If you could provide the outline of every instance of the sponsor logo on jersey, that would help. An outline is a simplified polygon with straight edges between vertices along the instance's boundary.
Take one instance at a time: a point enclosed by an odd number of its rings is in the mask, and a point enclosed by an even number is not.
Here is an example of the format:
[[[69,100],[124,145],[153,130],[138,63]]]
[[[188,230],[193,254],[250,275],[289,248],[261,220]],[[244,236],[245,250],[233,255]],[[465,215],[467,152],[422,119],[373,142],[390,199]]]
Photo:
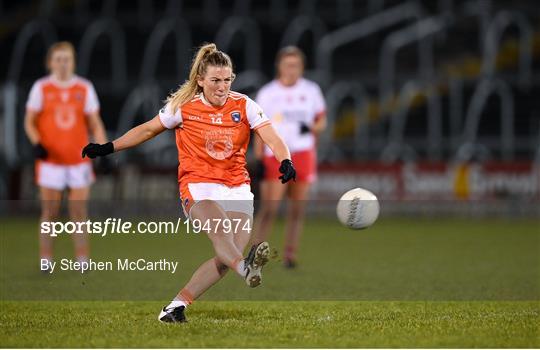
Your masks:
[[[232,112],[231,111],[231,116],[232,120],[236,123],[240,122],[241,118],[241,116],[240,112],[236,111]]]

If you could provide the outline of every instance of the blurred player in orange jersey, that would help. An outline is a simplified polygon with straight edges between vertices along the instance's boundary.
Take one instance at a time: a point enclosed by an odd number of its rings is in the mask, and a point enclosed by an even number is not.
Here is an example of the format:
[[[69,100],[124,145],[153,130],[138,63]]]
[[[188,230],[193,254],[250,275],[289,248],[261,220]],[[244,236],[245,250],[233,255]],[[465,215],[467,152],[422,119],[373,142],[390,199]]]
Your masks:
[[[254,130],[269,147],[280,164],[281,181],[286,182],[295,178],[296,172],[291,161],[288,148],[276,132],[260,107],[247,96],[230,90],[234,75],[230,58],[213,44],[206,44],[200,48],[193,60],[189,78],[176,92],[169,96],[166,104],[153,119],[132,129],[119,138],[106,144],[90,144],[83,149],[83,155],[92,158],[133,147],[154,137],[168,129],[175,129],[179,161],[178,174],[179,190],[184,211],[194,224],[198,222],[206,226],[204,230],[212,242],[215,256],[201,265],[181,291],[159,314],[158,319],[163,322],[185,322],[184,310],[189,304],[222,278],[229,268],[239,274],[251,288],[261,284],[261,269],[268,262],[269,247],[265,241],[252,246],[247,257],[243,258],[243,251],[250,240],[253,211],[253,195],[250,188],[250,179],[246,167],[246,152],[250,136],[250,130]]]
[[[256,242],[266,241],[271,230],[281,201],[288,188],[288,195],[290,199],[287,215],[284,254],[284,265],[288,268],[295,268],[297,259],[296,255],[302,230],[305,206],[311,184],[316,180],[317,161],[316,156],[316,136],[326,128],[326,111],[324,97],[318,85],[314,82],[302,77],[305,59],[302,51],[294,46],[283,47],[278,53],[276,60],[277,76],[274,80],[262,87],[257,96],[256,101],[268,114],[277,131],[283,138],[292,153],[292,161],[298,166],[298,174],[297,181],[284,186],[276,180],[279,165],[271,155],[271,151],[261,143],[259,138],[255,137],[254,149],[258,164],[258,176],[261,180],[261,207],[255,221],[254,229]]]
[[[103,124],[99,112],[99,102],[94,88],[90,82],[75,75],[75,50],[70,42],[58,42],[49,48],[46,58],[46,66],[51,74],[36,81],[31,89],[26,106],[25,131],[34,148],[35,158],[35,178],[40,190],[40,196],[42,208],[41,221],[53,221],[58,219],[63,191],[68,188],[68,205],[70,220],[76,222],[87,221],[87,203],[90,187],[94,180],[94,175],[91,161],[80,158],[80,149],[88,143],[89,132],[96,141],[102,143],[107,141]],[[88,235],[84,234],[73,234],[76,256],[79,261],[87,261],[89,253]],[[40,257],[49,261],[53,258],[52,239],[49,235],[40,234]]]

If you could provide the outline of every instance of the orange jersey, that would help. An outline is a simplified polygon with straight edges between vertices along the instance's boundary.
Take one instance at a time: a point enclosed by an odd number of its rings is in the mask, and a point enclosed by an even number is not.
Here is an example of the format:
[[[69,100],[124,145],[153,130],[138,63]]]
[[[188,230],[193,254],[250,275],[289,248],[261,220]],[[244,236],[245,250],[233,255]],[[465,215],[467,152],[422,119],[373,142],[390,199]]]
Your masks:
[[[180,110],[172,111],[168,104],[158,112],[160,120],[164,127],[171,129],[176,128],[176,140],[179,161],[178,180],[180,184],[203,182],[220,183],[229,186],[237,186],[250,182],[249,174],[246,168],[246,153],[250,137],[250,129],[254,130],[270,123],[267,117],[256,103],[245,95],[231,91],[225,104],[221,107],[212,106],[205,100],[202,94],[196,96],[189,102],[183,105]]]
[[[88,129],[86,115],[99,111],[99,104],[94,88],[89,81],[76,76],[66,82],[58,82],[51,75],[35,82],[32,88],[26,106],[27,110],[37,112],[37,127],[40,137],[40,142],[49,154],[45,160],[52,163],[64,165],[73,165],[90,161],[81,157],[81,150],[88,142]]]

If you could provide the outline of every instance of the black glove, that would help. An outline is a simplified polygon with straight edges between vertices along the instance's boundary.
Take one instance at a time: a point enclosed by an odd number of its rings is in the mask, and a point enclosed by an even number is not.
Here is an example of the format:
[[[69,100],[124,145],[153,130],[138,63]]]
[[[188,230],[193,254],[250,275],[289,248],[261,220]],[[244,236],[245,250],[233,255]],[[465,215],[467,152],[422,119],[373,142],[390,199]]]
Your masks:
[[[82,149],[82,157],[88,156],[89,158],[93,159],[97,157],[100,157],[105,156],[114,152],[114,146],[112,142],[109,142],[105,144],[100,144],[90,143]]]
[[[279,178],[283,184],[291,180],[292,178],[295,182],[296,180],[296,171],[294,168],[292,161],[288,159],[284,159],[281,163],[279,170],[282,175]]]
[[[258,160],[256,161],[255,170],[255,178],[259,181],[265,180],[264,179],[266,171],[265,166],[263,160]]]
[[[35,146],[34,144],[34,154],[37,159],[44,159],[47,157],[48,153],[46,149],[39,143],[38,142]]]
[[[300,134],[304,134],[312,132],[311,131],[311,129],[306,123],[302,122],[300,124]]]

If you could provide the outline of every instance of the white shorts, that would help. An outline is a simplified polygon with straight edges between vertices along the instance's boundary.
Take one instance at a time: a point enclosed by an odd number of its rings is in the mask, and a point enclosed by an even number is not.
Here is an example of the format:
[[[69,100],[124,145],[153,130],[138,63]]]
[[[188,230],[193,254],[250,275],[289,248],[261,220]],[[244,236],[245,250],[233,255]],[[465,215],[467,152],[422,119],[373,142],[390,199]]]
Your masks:
[[[88,187],[95,181],[95,177],[91,162],[87,162],[74,165],[61,165],[40,160],[36,162],[35,174],[36,176],[36,182],[39,186],[56,190],[63,190],[67,188],[72,188],[72,189]]]
[[[253,204],[254,197],[249,184],[243,184],[239,186],[231,187],[217,183],[190,183],[181,189],[182,205],[186,216],[190,218],[190,212],[193,204],[203,200],[212,200],[216,202],[227,212],[231,211],[244,213],[253,218],[254,207]]]

